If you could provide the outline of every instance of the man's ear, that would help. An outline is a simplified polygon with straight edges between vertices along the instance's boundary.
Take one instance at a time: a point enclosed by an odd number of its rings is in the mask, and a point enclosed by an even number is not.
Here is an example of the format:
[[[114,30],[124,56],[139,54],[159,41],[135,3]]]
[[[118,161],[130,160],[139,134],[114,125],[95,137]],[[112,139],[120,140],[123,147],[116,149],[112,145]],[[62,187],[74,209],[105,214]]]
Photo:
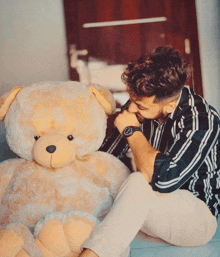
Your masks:
[[[114,98],[110,91],[99,85],[95,84],[90,84],[87,86],[89,91],[93,94],[94,94],[98,101],[103,107],[107,115],[111,115],[111,114],[115,113],[116,107],[116,103]]]
[[[168,114],[173,112],[177,105],[177,101],[175,100],[174,100],[170,102],[164,106],[165,108],[166,113],[168,113]]]
[[[0,96],[0,120],[3,120],[5,117],[8,111],[11,104],[15,98],[19,91],[23,89],[23,86],[19,86],[12,88],[9,92],[5,93],[1,98]]]

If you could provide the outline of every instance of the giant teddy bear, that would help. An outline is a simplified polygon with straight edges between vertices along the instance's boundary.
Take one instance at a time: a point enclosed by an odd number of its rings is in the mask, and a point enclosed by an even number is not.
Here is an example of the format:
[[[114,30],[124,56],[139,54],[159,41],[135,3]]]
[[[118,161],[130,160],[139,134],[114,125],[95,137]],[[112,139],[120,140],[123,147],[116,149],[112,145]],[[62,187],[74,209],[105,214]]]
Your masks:
[[[7,141],[11,149],[20,157],[4,161],[0,165],[0,257],[58,257],[62,256],[75,257],[79,255],[83,242],[89,237],[94,226],[103,219],[110,208],[120,186],[129,174],[127,167],[116,158],[108,153],[97,151],[105,138],[107,115],[113,113],[115,108],[115,101],[110,92],[97,85],[86,85],[79,82],[66,82],[47,82],[37,83],[27,87],[15,87],[0,98],[0,120],[4,120]],[[126,256],[127,252],[121,255]]]

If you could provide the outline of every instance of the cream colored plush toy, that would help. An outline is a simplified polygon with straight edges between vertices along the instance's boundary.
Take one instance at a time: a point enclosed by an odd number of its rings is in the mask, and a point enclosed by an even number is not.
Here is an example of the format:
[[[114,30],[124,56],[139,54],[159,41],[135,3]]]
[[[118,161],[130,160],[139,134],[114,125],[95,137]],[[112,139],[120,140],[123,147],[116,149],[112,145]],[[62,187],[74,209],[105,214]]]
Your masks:
[[[115,102],[110,92],[97,85],[86,86],[80,82],[49,82],[34,84],[28,87],[16,87],[0,98],[0,119],[4,120],[7,140],[10,147],[20,158],[7,160],[0,164],[0,257],[42,257],[56,257],[61,256],[74,257],[79,255],[82,243],[89,237],[93,228],[105,215],[109,210],[120,186],[129,174],[128,168],[116,158],[109,154],[97,151],[102,143],[105,136],[107,115],[115,111]]]

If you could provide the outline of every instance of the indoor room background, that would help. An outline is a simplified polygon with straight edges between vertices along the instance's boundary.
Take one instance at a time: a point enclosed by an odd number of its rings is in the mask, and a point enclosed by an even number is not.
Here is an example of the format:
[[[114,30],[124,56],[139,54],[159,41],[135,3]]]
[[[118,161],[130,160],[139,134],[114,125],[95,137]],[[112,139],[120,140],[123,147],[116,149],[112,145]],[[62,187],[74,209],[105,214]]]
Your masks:
[[[120,79],[120,74],[129,58],[133,60],[136,53],[136,59],[145,51],[150,51],[161,44],[171,43],[182,51],[185,57],[193,65],[193,79],[189,83],[200,93],[220,112],[220,36],[220,26],[219,22],[220,10],[220,0],[197,0],[193,1],[185,0],[154,1],[150,0],[127,1],[105,1],[105,6],[101,8],[99,18],[104,17],[108,21],[113,21],[110,15],[112,9],[118,8],[114,15],[116,21],[127,20],[138,21],[137,16],[141,21],[128,26],[131,36],[122,28],[122,24],[116,24],[102,25],[107,29],[95,27],[92,14],[88,17],[88,13],[93,8],[97,11],[99,1],[79,1],[81,4],[74,4],[78,1],[62,0],[0,0],[0,34],[1,59],[0,80],[0,95],[10,90],[13,86],[22,85],[28,86],[32,83],[43,81],[63,81],[71,79],[78,79],[84,82],[93,82],[106,83],[101,78],[91,74],[91,70],[95,72],[108,68],[108,74],[115,74]],[[123,90],[123,85],[117,85],[118,81],[113,80],[110,86],[115,92]],[[134,3],[147,3],[136,15]],[[3,123],[0,123],[0,144],[5,140]],[[176,17],[180,25],[180,29],[174,26]],[[117,36],[114,40],[114,49],[110,43],[113,38],[112,34]],[[86,38],[86,31],[90,31],[91,38]],[[120,9],[119,2],[128,8]],[[75,24],[76,28],[70,29],[70,23]],[[129,4],[133,4],[132,13],[129,9]],[[153,2],[159,5],[151,9]],[[102,58],[101,53],[107,53],[110,57],[106,55]],[[83,16],[91,22],[85,23]],[[168,8],[164,3],[172,3]],[[181,6],[184,7],[185,13],[182,12]],[[88,77],[88,66],[90,70],[90,74]],[[108,2],[112,7],[107,7]],[[191,6],[193,3],[194,14]],[[160,19],[150,20],[155,17]],[[150,9],[155,11],[155,15]],[[173,23],[173,27],[168,25]],[[134,44],[137,48],[133,49]],[[189,34],[189,38],[185,35]]]

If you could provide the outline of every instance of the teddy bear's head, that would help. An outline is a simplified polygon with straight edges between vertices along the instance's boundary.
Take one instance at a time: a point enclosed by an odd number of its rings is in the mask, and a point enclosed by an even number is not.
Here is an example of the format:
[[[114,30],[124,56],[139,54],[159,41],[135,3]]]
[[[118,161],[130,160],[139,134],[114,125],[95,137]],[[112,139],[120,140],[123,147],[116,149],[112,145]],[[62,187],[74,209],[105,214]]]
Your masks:
[[[11,149],[19,156],[27,160],[33,160],[42,165],[49,168],[58,168],[73,162],[75,158],[80,158],[98,149],[102,143],[105,136],[106,128],[107,114],[113,113],[115,109],[115,102],[111,93],[98,85],[86,85],[79,82],[67,81],[69,82],[47,82],[34,84],[28,87],[16,87],[6,94],[0,100],[0,119],[4,120],[6,131],[6,138]]]

